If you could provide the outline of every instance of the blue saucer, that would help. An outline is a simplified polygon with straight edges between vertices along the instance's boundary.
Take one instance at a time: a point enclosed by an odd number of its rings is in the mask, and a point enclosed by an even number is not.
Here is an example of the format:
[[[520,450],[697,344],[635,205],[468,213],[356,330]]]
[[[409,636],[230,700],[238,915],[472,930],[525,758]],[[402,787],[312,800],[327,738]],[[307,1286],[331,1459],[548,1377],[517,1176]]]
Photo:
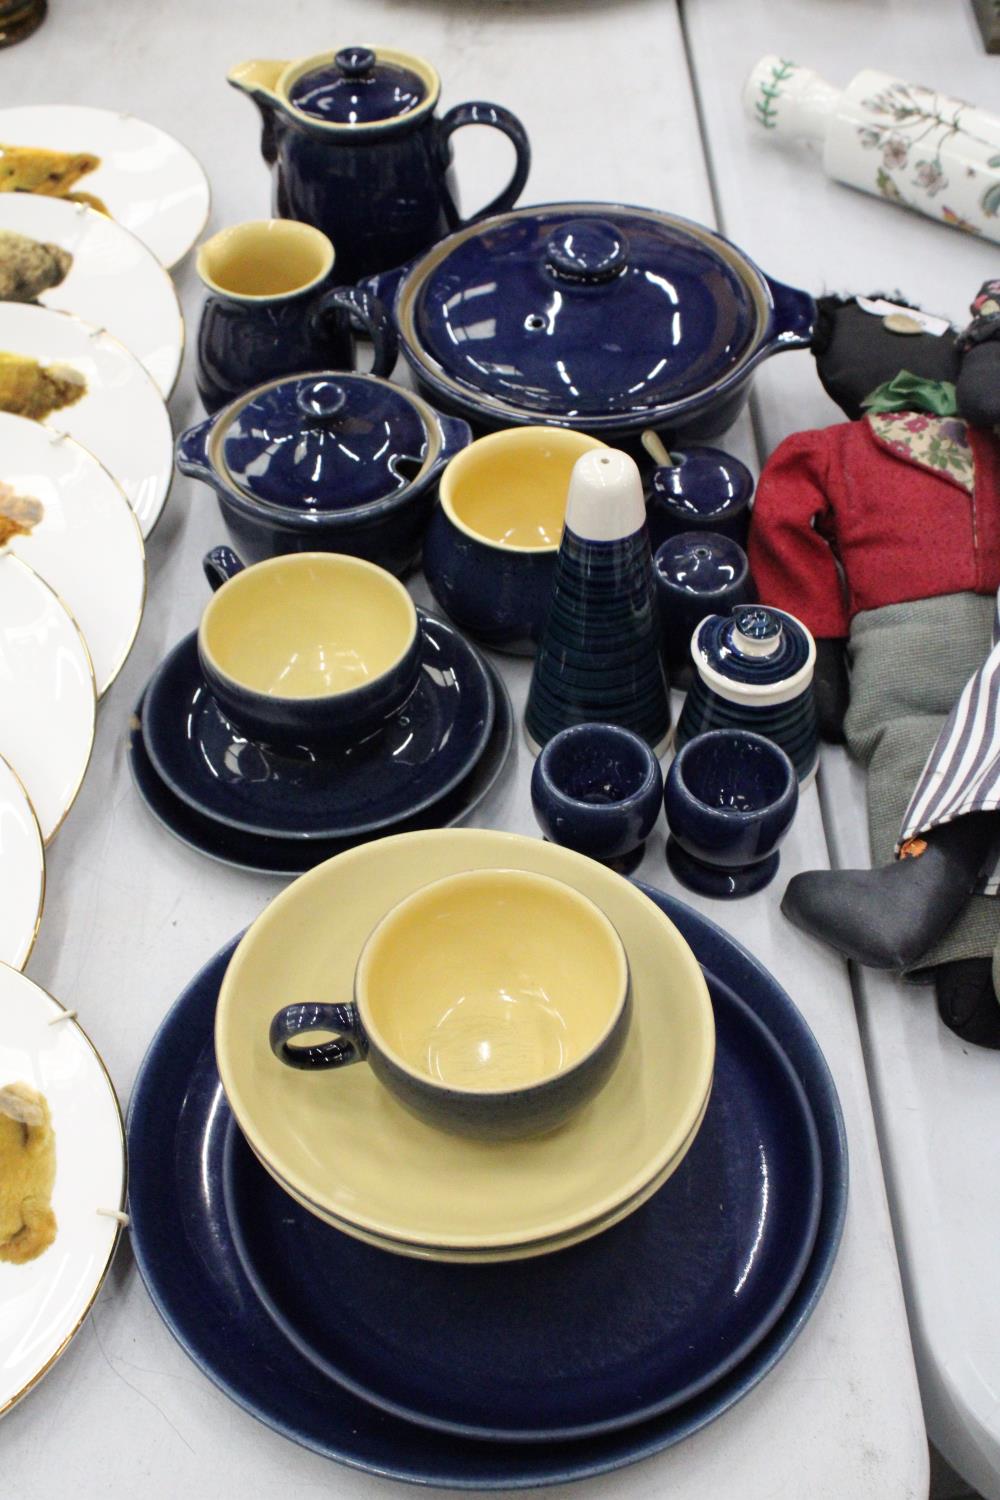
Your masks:
[[[328,1226],[287,1197],[256,1159],[233,1120],[227,1139],[223,1170],[227,1220],[243,1270],[281,1333],[331,1379],[400,1417],[461,1436],[527,1443],[589,1436],[640,1422],[680,1405],[721,1379],[768,1333],[795,1291],[813,1250],[822,1198],[820,1154],[815,1124],[800,1083],[768,1030],[735,994],[710,980],[716,1023],[716,1060],[711,1100],[697,1139],[677,1172],[646,1205],[604,1234],[578,1245],[519,1264],[452,1265],[408,1259],[368,1246]],[[350,1287],[350,1306],[328,1291]]]
[[[802,1083],[818,1129],[822,1167],[822,1205],[816,1243],[801,1280],[784,1311],[753,1351],[700,1395],[636,1426],[570,1442],[496,1443],[445,1435],[399,1420],[330,1382],[283,1338],[264,1311],[238,1259],[224,1210],[222,1186],[229,1113],[214,1064],[213,1021],[219,986],[235,944],[228,945],[195,977],[169,1013],[147,1052],[134,1087],[129,1116],[131,1238],[139,1269],[163,1318],[192,1359],[237,1403],[276,1430],[321,1454],[381,1476],[452,1488],[511,1489],[565,1482],[612,1470],[664,1449],[715,1419],[752,1389],[784,1354],[811,1315],[829,1276],[841,1237],[847,1201],[846,1145],[839,1103],[824,1057],[798,1011],[761,964],[712,923],[671,898],[651,890],[647,892],[674,921],[706,967],[721,1005],[730,986],[772,1032]],[[352,1289],[323,1281],[316,1296],[335,1298],[348,1313],[355,1307]],[[523,1268],[508,1267],[512,1285]]]
[[[161,781],[184,803],[215,822],[256,836],[314,840],[345,839],[387,828],[430,807],[466,777],[487,745],[494,718],[494,690],[484,659],[452,626],[418,611],[423,641],[423,668],[418,685],[408,702],[380,733],[339,753],[290,755],[247,739],[225,716],[206,685],[198,660],[196,632],[186,637],[164,659],[147,686],[143,719],[145,749]]]
[[[272,837],[243,831],[211,819],[180,800],[158,775],[146,751],[142,731],[146,698],[139,699],[129,730],[127,752],[134,783],[149,811],[174,837],[196,851],[224,864],[256,873],[287,877],[296,876],[357,844],[388,834],[455,825],[467,817],[491,790],[507,762],[513,739],[514,716],[509,696],[500,676],[486,663],[494,697],[493,725],[486,746],[474,767],[456,787],[424,811],[376,833],[343,839],[303,839]]]

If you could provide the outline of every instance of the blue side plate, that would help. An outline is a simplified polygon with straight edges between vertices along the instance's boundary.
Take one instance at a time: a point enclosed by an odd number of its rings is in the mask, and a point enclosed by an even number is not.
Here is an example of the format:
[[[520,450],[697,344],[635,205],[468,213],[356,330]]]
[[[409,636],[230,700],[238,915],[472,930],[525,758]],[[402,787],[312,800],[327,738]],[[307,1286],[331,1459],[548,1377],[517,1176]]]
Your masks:
[[[822,1203],[816,1242],[801,1280],[787,1306],[755,1349],[700,1395],[642,1423],[598,1436],[543,1444],[483,1442],[432,1431],[393,1417],[328,1380],[281,1335],[261,1305],[239,1261],[225,1212],[222,1189],[230,1117],[214,1064],[213,1021],[219,986],[235,944],[228,945],[191,981],[154,1038],[135,1083],[129,1117],[131,1235],[136,1259],[151,1296],[174,1335],[204,1372],[238,1404],[276,1430],[322,1454],[363,1470],[416,1483],[466,1489],[512,1489],[567,1482],[624,1466],[670,1446],[725,1412],[765,1376],[800,1333],[826,1285],[841,1237],[847,1199],[846,1145],[839,1102],[824,1058],[799,1012],[765,969],[718,927],[672,898],[648,891],[684,934],[706,969],[721,1009],[727,1006],[726,990],[731,988],[772,1032],[802,1083],[817,1127],[822,1165]],[[353,1290],[326,1282],[317,1295],[335,1295],[348,1312],[354,1305]],[[512,1280],[523,1268],[508,1268]]]
[[[181,801],[157,773],[146,751],[142,730],[146,697],[138,703],[129,729],[127,749],[130,768],[136,788],[151,814],[181,843],[219,862],[256,873],[286,877],[296,876],[355,845],[384,835],[454,825],[467,817],[491,790],[506,765],[512,745],[514,718],[509,696],[500,676],[487,664],[494,697],[493,727],[481,755],[470,772],[454,789],[419,813],[373,833],[342,839],[302,839],[267,836],[248,832],[218,822]]]
[[[331,1228],[290,1200],[261,1166],[232,1121],[226,1148],[224,1182],[228,1223],[245,1272],[282,1334],[326,1375],[399,1416],[458,1435],[510,1441],[553,1441],[610,1431],[668,1411],[708,1388],[748,1355],[787,1306],[813,1251],[821,1204],[821,1163],[815,1124],[800,1083],[768,1030],[733,992],[711,981],[716,1023],[716,1061],[711,1101],[698,1137],[680,1168],[648,1203],[612,1229],[577,1246],[517,1264],[457,1265],[411,1260],[371,1247]],[[350,1287],[350,1308],[329,1291]]]
[[[145,749],[159,777],[180,800],[213,821],[247,833],[285,839],[341,839],[385,829],[437,802],[467,776],[489,740],[494,715],[494,688],[483,658],[452,626],[418,612],[423,640],[423,667],[415,693],[383,731],[355,747],[327,756],[285,754],[247,739],[227,719],[206,685],[198,661],[196,633],[190,634],[171,651],[153,675],[146,689],[143,729]]]

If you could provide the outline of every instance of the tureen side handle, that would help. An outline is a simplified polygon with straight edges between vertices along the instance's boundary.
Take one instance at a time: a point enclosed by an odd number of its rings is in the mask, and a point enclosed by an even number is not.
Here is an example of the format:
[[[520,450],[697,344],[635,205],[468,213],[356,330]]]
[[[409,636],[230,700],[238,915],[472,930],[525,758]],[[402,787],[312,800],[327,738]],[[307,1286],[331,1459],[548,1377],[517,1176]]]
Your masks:
[[[358,284],[359,288],[375,298],[387,309],[394,310],[397,293],[402,283],[416,261],[409,261],[400,266],[364,277]]]
[[[445,212],[451,229],[456,229],[512,207],[525,187],[531,163],[531,150],[528,135],[520,120],[511,112],[501,106],[487,102],[470,102],[453,107],[440,121],[440,141],[447,160],[450,156],[449,139],[456,130],[469,125],[487,126],[500,130],[513,144],[516,158],[514,172],[506,187],[489,203],[466,219],[462,219],[449,195],[445,196]]]
[[[456,454],[466,448],[472,442],[472,430],[468,422],[462,419],[438,413],[437,419],[442,435],[442,445],[434,467],[442,467]]]
[[[289,64],[287,60],[270,59],[254,59],[235,65],[227,75],[227,81],[230,85],[247,94],[258,108],[262,122],[261,152],[267,165],[273,165],[277,155],[277,148],[275,124],[275,109],[282,106],[283,102],[277,90],[278,79]]]
[[[215,477],[207,452],[208,442],[214,419],[211,417],[183,431],[178,437],[175,452],[175,461],[177,469],[186,476],[196,478],[214,486]]]
[[[809,347],[813,336],[817,314],[815,299],[803,290],[785,284],[765,275],[774,303],[774,326],[764,352],[768,354],[784,349]]]
[[[384,303],[364,286],[333,288],[325,294],[318,305],[315,316],[320,323],[332,313],[347,312],[350,322],[359,322],[373,344],[373,360],[370,374],[389,379],[395,366],[398,354],[398,342],[394,322]]]

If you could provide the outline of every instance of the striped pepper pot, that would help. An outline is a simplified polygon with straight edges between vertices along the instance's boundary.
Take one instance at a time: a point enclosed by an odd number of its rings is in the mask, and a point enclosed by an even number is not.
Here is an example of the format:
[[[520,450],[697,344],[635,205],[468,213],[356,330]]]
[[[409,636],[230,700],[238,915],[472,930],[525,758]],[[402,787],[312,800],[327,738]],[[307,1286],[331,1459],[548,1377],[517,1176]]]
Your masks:
[[[535,662],[525,716],[526,737],[533,754],[565,727],[591,721],[617,724],[637,732],[660,755],[668,743],[671,722],[667,678],[660,651],[660,630],[642,486],[638,468],[628,455],[612,449],[596,449],[582,455],[574,465],[568,490],[565,523],[557,559],[550,603]]]
[[[762,734],[785,751],[796,770],[801,786],[813,779],[818,764],[818,733],[812,686],[816,649],[809,630],[793,616],[770,606],[747,604],[734,606],[729,615],[709,615],[695,629],[690,645],[696,673],[677,726],[675,748],[679,750],[695,736],[714,729],[740,728]]]

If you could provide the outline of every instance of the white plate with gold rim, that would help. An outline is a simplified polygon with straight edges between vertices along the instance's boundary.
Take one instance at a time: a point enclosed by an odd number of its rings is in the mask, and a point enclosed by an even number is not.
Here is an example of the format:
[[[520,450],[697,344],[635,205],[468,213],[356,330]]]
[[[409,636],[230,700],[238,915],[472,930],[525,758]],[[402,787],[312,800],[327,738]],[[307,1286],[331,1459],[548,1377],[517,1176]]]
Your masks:
[[[89,452],[70,437],[56,436],[35,422],[0,411],[0,546],[24,560],[61,597],[79,625],[92,657],[98,696],[104,693],[124,663],[136,635],[144,606],[146,587],[145,550],[136,517],[117,482]]]
[[[75,620],[51,588],[25,563],[10,553],[0,553],[0,752],[20,778],[33,805],[46,844],[58,829],[77,795],[90,758],[95,732],[96,691],[91,658]]]
[[[29,193],[0,193],[0,301],[29,302],[74,314],[117,337],[142,363],[166,399],[176,383],[184,347],[184,322],[173,280],[154,255],[136,236],[90,206]],[[28,241],[4,241],[5,232]]]
[[[186,147],[155,125],[121,112],[79,105],[33,105],[0,109],[0,183],[3,178],[3,146],[22,148],[17,158],[9,159],[7,165],[29,175],[11,179],[25,186],[35,178],[44,182],[46,195],[69,193],[94,197],[102,203],[111,218],[139,237],[168,269],[177,263],[200,236],[209,216],[210,192],[204,170]],[[25,151],[57,152],[57,159],[32,161]],[[68,160],[84,154],[98,158],[89,162]]]
[[[570,1243],[604,1227],[679,1164],[709,1095],[714,1057],[714,1026],[710,1001],[700,968],[680,934],[648,898],[621,877],[569,850],[521,835],[457,828],[396,836],[353,849],[299,878],[270,904],[244,936],[227,971],[217,1008],[215,1038],[220,1076],[237,1121],[257,1155],[281,1183],[328,1222],[404,1253],[454,1259],[505,1258]],[[606,1087],[563,1126],[543,1137],[499,1145],[453,1137],[415,1120],[375,1079],[366,1065],[308,1075],[288,1068],[272,1055],[268,1041],[269,1021],[279,1008],[299,1000],[348,1000],[359,950],[381,915],[413,890],[453,872],[486,868],[529,869],[561,879],[592,899],[613,922],[626,948],[633,976],[634,1014],[624,1053]]]
[[[135,514],[144,538],[149,535],[166,502],[173,471],[173,437],[166,405],[152,378],[134,356],[110,334],[66,312],[26,304],[0,303],[0,410],[37,420],[50,432],[72,435],[108,469],[124,492]]]
[[[23,968],[33,948],[41,918],[45,891],[45,860],[43,840],[35,812],[23,784],[6,760],[0,757],[0,963],[19,970]]]
[[[119,1239],[126,1186],[125,1148],[121,1114],[115,1092],[100,1056],[81,1027],[56,1000],[18,971],[0,964],[0,1176],[8,1189],[0,1198],[0,1415],[10,1408],[47,1373],[82,1324],[102,1284]],[[23,1189],[17,1199],[9,1188],[16,1175],[29,1178],[44,1169],[42,1163],[29,1164],[19,1153],[28,1142],[39,1152],[38,1124],[16,1131],[6,1090],[13,1084],[25,1086],[15,1096],[40,1111],[34,1095],[43,1095],[54,1136],[54,1182],[49,1200],[55,1225],[44,1211],[23,1210]],[[5,1257],[36,1251],[33,1259],[12,1260]],[[21,1239],[20,1249],[12,1251],[13,1235]],[[51,1175],[51,1142],[46,1145]]]

